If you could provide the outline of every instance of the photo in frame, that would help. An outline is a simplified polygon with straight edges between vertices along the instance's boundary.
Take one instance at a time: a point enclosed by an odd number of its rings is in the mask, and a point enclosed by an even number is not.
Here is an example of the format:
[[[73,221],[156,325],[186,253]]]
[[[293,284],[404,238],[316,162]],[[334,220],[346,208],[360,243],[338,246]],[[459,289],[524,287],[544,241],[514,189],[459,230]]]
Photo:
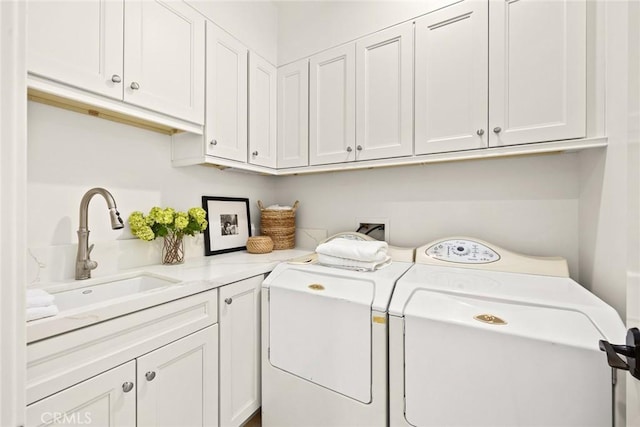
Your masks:
[[[208,226],[204,232],[205,252],[205,256],[213,255],[237,251],[245,250],[247,239],[251,236],[250,225],[249,198],[244,198],[202,196],[202,207],[207,213]]]

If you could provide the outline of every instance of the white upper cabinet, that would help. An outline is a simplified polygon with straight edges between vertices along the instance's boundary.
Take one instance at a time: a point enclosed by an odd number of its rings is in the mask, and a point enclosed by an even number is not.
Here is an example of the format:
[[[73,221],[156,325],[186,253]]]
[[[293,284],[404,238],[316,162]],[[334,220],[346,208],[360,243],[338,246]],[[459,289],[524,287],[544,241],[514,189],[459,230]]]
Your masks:
[[[582,0],[522,0],[518,1],[489,1],[490,55],[490,105],[489,110],[490,146],[499,146],[585,137],[586,133],[586,2]]]
[[[424,16],[416,21],[415,80],[415,154],[422,154],[484,148],[487,146],[488,88],[488,24],[487,1],[465,1]]]
[[[28,70],[31,75],[125,102],[144,111],[150,110],[175,118],[201,125],[204,120],[204,53],[205,45],[204,18],[183,2],[154,0],[126,0],[40,1],[27,1],[27,50]],[[102,100],[91,99],[50,84],[45,91],[61,97],[69,96],[85,104],[94,104],[104,108]],[[120,111],[120,105],[108,104],[111,108]],[[133,112],[146,117],[134,108]]]
[[[249,163],[256,165],[275,168],[277,160],[276,152],[277,148],[277,71],[275,67],[262,58],[252,52],[249,59]]]
[[[305,59],[282,67],[278,68],[278,106],[277,117],[278,121],[277,146],[277,167],[281,168],[308,166],[308,133],[309,129],[308,122],[309,80],[309,61]]]
[[[309,153],[311,165],[345,162],[355,160],[355,44],[351,43],[343,46],[337,47],[313,56],[310,60]]]
[[[411,155],[413,150],[413,25],[409,22],[374,34],[356,42],[356,160],[378,159]]]
[[[204,69],[205,47],[205,22],[202,16],[183,2],[154,0],[150,1],[137,0],[125,2],[124,94],[124,100],[133,104],[197,123],[202,123],[204,116]]]
[[[206,30],[207,34],[206,71],[206,106],[205,131],[207,144],[205,153],[215,156],[245,162],[247,158],[247,65],[248,51],[246,47],[211,22],[207,22]]]
[[[122,99],[123,89],[123,0],[87,0],[83,1],[27,1],[27,66],[30,73],[116,99]]]

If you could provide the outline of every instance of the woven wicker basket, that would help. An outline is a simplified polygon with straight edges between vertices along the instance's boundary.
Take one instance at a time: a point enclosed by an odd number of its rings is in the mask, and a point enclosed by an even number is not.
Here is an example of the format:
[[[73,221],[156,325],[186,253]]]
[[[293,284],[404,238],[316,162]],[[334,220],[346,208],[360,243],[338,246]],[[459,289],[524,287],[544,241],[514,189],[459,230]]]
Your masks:
[[[256,236],[248,238],[246,246],[249,253],[256,254],[262,254],[271,252],[273,250],[274,246],[273,240],[268,236]]]
[[[258,201],[258,205],[261,211],[261,231],[263,235],[270,236],[273,241],[275,250],[290,249],[295,246],[295,216],[299,203],[297,200],[291,210],[279,210],[265,209],[261,201]]]

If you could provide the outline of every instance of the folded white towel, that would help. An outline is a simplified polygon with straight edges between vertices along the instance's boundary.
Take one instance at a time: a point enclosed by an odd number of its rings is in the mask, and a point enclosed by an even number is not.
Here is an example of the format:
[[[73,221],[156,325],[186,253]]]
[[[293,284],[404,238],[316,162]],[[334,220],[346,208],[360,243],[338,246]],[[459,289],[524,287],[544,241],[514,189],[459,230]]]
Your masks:
[[[54,303],[55,297],[49,293],[41,289],[27,289],[26,294],[26,308],[39,307],[46,307],[51,305]]]
[[[322,254],[318,254],[318,263],[322,265],[360,271],[373,271],[384,267],[391,264],[391,257],[387,256],[384,260],[378,261],[361,261],[350,259],[336,257]]]
[[[277,211],[284,210],[292,210],[292,207],[290,206],[283,206],[276,204],[274,205],[268,206],[268,207],[264,209],[271,210],[279,210]]]
[[[379,262],[385,260],[387,256],[388,244],[383,241],[360,241],[349,239],[337,238],[328,242],[320,244],[316,249],[316,253],[336,257],[368,262]]]
[[[31,321],[47,317],[54,316],[58,314],[58,308],[54,305],[43,307],[37,307],[27,308],[26,313],[26,321]]]

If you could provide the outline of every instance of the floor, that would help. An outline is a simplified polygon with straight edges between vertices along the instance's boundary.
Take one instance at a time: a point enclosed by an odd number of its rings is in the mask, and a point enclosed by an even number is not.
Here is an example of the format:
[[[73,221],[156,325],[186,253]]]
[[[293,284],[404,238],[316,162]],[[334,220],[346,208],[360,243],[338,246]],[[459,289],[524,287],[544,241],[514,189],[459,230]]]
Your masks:
[[[262,411],[258,410],[251,419],[247,421],[247,423],[242,427],[261,427],[262,423],[261,422],[261,412]]]

